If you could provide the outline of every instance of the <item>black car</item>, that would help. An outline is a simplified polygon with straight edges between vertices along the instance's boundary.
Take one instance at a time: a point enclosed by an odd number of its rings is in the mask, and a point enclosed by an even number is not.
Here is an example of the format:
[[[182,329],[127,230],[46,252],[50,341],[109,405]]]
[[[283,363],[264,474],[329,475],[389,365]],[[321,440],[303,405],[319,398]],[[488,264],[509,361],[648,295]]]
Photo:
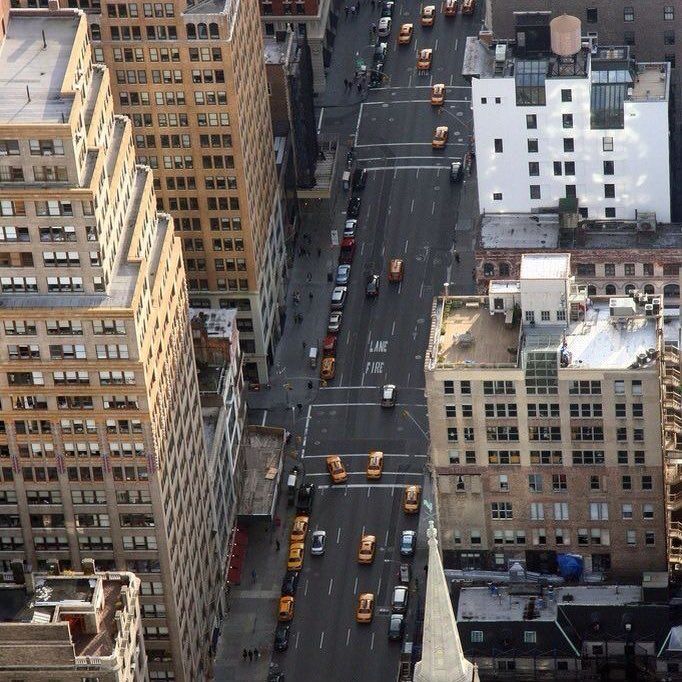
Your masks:
[[[394,641],[401,640],[403,636],[404,628],[404,614],[392,614],[389,621],[388,634],[388,639]]]
[[[392,17],[394,9],[395,2],[391,0],[387,0],[382,3],[381,12],[381,17]]]
[[[296,500],[296,507],[297,513],[303,513],[308,514],[311,512],[312,508],[315,491],[315,486],[310,483],[304,484],[303,484],[298,488]]]
[[[405,530],[401,532],[400,549],[400,556],[414,556],[416,545],[416,532],[411,530]]]
[[[384,80],[383,67],[383,63],[379,62],[381,63],[376,64],[376,68],[370,73],[369,88],[376,88],[381,87]]]
[[[367,176],[368,172],[366,168],[356,168],[353,174],[352,183],[352,190],[363,190],[366,184]]]
[[[287,571],[284,577],[281,588],[281,594],[287,596],[294,596],[297,588],[297,584],[299,579],[299,575],[300,575],[298,571]]]
[[[290,626],[285,623],[279,623],[275,631],[274,646],[275,651],[282,652],[287,650],[289,642],[289,636]]]
[[[349,201],[347,209],[346,214],[348,218],[358,218],[360,212],[361,202],[361,198],[358,196],[352,196]]]
[[[455,161],[451,163],[449,176],[451,182],[458,183],[462,181],[463,175],[463,165],[461,161]]]
[[[383,42],[380,42],[375,45],[373,56],[373,62],[375,65],[382,64],[382,69],[385,62],[387,54],[387,43]]]
[[[380,287],[380,279],[378,275],[373,274],[368,277],[366,287],[366,297],[374,297],[378,296]]]

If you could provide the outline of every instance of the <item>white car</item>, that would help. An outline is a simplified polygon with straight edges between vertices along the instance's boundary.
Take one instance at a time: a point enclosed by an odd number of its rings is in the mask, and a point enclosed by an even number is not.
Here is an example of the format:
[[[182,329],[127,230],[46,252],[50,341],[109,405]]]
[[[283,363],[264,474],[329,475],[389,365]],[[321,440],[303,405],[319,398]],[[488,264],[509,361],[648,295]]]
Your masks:
[[[312,533],[311,550],[311,554],[315,556],[320,556],[324,554],[326,546],[326,532],[322,530],[317,530]]]
[[[347,287],[343,286],[336,286],[332,292],[331,299],[331,310],[338,310],[342,309],[345,305],[346,300],[347,296]]]
[[[329,317],[328,326],[328,332],[334,334],[339,332],[342,324],[343,313],[340,311],[332,311]]]
[[[335,281],[337,285],[346,285],[349,283],[351,268],[351,266],[347,264],[342,264],[337,267],[337,269]]]
[[[391,29],[391,24],[392,22],[390,17],[383,17],[379,20],[378,27],[378,37],[386,37],[390,35]]]
[[[387,384],[382,387],[381,392],[381,407],[394,407],[396,402],[396,386],[392,384]]]
[[[347,219],[345,223],[343,234],[344,237],[354,237],[357,227],[357,219]]]

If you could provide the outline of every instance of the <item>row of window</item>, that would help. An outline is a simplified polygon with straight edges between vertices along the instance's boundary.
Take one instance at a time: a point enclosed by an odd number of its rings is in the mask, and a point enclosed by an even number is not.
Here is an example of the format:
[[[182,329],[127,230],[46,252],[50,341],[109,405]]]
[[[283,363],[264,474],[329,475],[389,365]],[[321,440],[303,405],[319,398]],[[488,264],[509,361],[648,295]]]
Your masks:
[[[529,460],[531,465],[559,466],[563,464],[563,454],[561,450],[529,450]],[[521,454],[519,450],[488,450],[488,464],[496,466],[515,465],[521,465]],[[598,450],[573,450],[572,455],[572,464],[577,465],[600,465],[605,463],[604,451]],[[644,466],[646,462],[646,454],[644,450],[634,450],[631,456],[628,450],[617,450],[617,464],[624,466]],[[477,465],[476,450],[466,450],[464,464]],[[449,450],[449,463],[454,465],[463,463],[458,450]],[[598,476],[591,476],[591,489],[600,489],[600,480]]]
[[[603,408],[601,403],[570,403],[569,408],[570,417],[583,418],[599,418],[603,416]],[[516,403],[484,403],[485,418],[514,418],[518,416]],[[527,408],[527,414],[529,418],[535,418],[560,417],[560,405],[556,403],[528,403]],[[627,418],[627,405],[623,403],[617,403],[613,406],[616,418]],[[643,418],[643,403],[632,403],[631,407],[632,417],[637,418]],[[469,418],[473,417],[473,404],[460,404],[462,417]],[[456,405],[445,405],[446,418],[454,418],[457,414]]]
[[[188,48],[189,62],[201,62],[222,61],[222,51],[220,47],[204,47],[200,48]],[[148,47],[149,61],[153,63],[177,63],[181,62],[180,50],[176,48],[160,48]],[[146,61],[143,48],[120,48],[114,47],[113,52],[114,62],[129,62],[142,63]],[[99,63],[105,63],[103,48],[93,46],[94,60]]]
[[[60,490],[26,490],[26,497],[27,505],[62,505],[62,495]],[[73,504],[107,505],[107,495],[105,490],[71,490],[71,499]],[[128,490],[126,491],[116,491],[116,504],[151,504],[151,497],[148,490]],[[18,504],[16,490],[0,490],[0,504]],[[105,514],[100,516],[109,516]]]
[[[51,200],[45,201],[28,202],[33,205],[36,216],[74,216],[74,206],[79,204],[83,215],[94,215],[94,206],[92,201],[74,202],[67,200]],[[26,212],[27,202],[17,200],[0,200],[0,216],[27,216]]]
[[[65,152],[63,140],[59,139],[28,139],[29,154],[33,156],[63,156]],[[0,156],[21,156],[21,146],[22,142],[17,139],[0,139]]]
[[[95,408],[93,396],[79,395],[58,396],[56,397],[56,407],[60,410],[91,410]],[[12,409],[17,410],[44,410],[51,409],[48,403],[48,397],[43,395],[31,395],[29,396],[10,396]],[[102,407],[106,410],[116,410],[120,409],[131,410],[140,410],[139,401],[137,396],[115,396],[102,396]]]
[[[541,185],[533,184],[529,186],[529,198],[533,200],[538,200],[542,198],[542,192]],[[615,184],[608,183],[603,185],[604,198],[616,198],[616,193]],[[568,198],[576,198],[577,194],[577,189],[575,184],[565,185],[565,196]],[[605,217],[615,217],[615,207],[604,207]],[[497,192],[493,194],[493,200],[501,201],[503,197],[501,193]]]
[[[84,344],[50,344],[49,349],[49,359],[87,359],[88,355]],[[131,359],[127,344],[95,344],[95,358],[100,359]],[[40,345],[16,345],[12,344],[7,346],[8,350],[9,360],[41,359]]]
[[[553,520],[569,520],[569,504],[565,502],[546,503],[535,502],[530,504],[529,511],[529,517],[531,521],[545,520],[545,507],[548,506],[553,512]],[[608,502],[588,502],[587,509],[589,521],[604,521],[609,520],[609,509]],[[513,503],[506,502],[492,502],[490,506],[491,518],[495,520],[506,520],[513,519]],[[621,512],[620,519],[625,520],[634,520],[633,504],[624,502],[621,506]],[[654,518],[654,503],[643,503],[641,507],[641,519],[650,520]],[[500,480],[500,486],[506,485],[506,481]],[[643,489],[651,490],[651,487]]]
[[[578,545],[610,545],[610,533],[609,529],[591,528],[579,528],[576,532]],[[526,544],[526,530],[493,530],[493,544]],[[554,528],[550,531],[554,543],[559,546],[571,544],[571,534],[569,529],[559,528]],[[548,545],[548,535],[546,529],[542,528],[531,529],[532,545]],[[639,535],[644,538],[644,545],[649,546],[656,545],[655,530],[646,530]],[[638,531],[626,529],[623,537],[627,545],[633,545],[637,544]],[[469,544],[482,545],[481,530],[471,529],[469,533]],[[454,545],[462,544],[461,531],[454,530]]]
[[[44,324],[48,335],[83,335],[83,322],[79,320],[46,320]],[[39,323],[33,320],[4,320],[3,325],[5,335],[10,336],[30,336],[37,335]],[[125,321],[122,319],[106,318],[92,321],[92,334],[97,335],[125,335],[126,331]]]
[[[602,391],[602,382],[598,380],[585,380],[581,381],[571,380],[568,384],[568,394],[573,395],[600,395]],[[487,380],[482,382],[484,395],[516,395],[515,382],[507,380],[491,381]],[[453,380],[443,380],[443,395],[454,395],[456,384],[459,383],[460,395],[472,395],[472,382],[468,380],[457,382]],[[631,395],[641,396],[643,388],[641,380],[629,380]],[[615,380],[613,386],[615,395],[624,395],[626,391],[626,380]],[[540,406],[548,405],[542,402]],[[544,412],[547,408],[541,407]]]

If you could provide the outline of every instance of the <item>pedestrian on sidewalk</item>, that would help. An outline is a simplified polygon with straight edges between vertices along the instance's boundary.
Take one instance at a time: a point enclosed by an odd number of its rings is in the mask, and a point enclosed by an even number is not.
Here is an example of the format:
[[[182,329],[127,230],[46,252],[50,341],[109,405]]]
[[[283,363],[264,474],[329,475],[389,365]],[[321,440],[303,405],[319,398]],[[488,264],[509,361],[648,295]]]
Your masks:
[[[248,653],[246,649],[243,649],[243,659],[245,663],[247,658],[248,657]]]
[[[302,341],[302,346],[305,351],[306,345],[307,345],[305,340]]]
[[[356,11],[357,12],[359,13],[360,9],[360,0],[357,0],[355,5]]]
[[[307,384],[309,390],[312,390],[313,386],[313,383],[310,379]]]
[[[256,571],[254,568],[251,573],[252,578],[252,582],[255,583],[256,581]]]
[[[314,297],[314,295],[312,291],[309,292],[309,297],[310,301],[312,301]]]
[[[344,78],[344,89],[347,90],[348,88],[349,83],[347,78]]]
[[[260,653],[258,649],[256,648],[254,648],[254,656],[257,660],[260,659]]]
[[[309,271],[306,275],[306,280],[309,284],[312,280],[312,273],[310,272]]]
[[[276,545],[276,551],[280,551],[280,544],[279,540],[277,540],[275,541]]]
[[[318,246],[317,252],[318,258],[321,257],[322,251],[323,250],[319,247]]]
[[[460,257],[458,252],[456,250],[455,253],[455,259],[456,263],[460,264]]]
[[[248,650],[248,654],[249,662],[252,662],[253,660],[253,652],[252,650]]]
[[[297,403],[297,407],[300,413],[302,411],[303,407],[302,403],[298,402],[300,403]]]
[[[351,16],[354,18],[355,18],[356,10],[355,6],[353,4],[350,9]]]
[[[344,10],[346,18],[347,20],[349,12],[349,8],[348,6],[344,6]]]
[[[360,81],[357,85],[357,90],[359,95],[360,94],[362,90],[362,84]]]

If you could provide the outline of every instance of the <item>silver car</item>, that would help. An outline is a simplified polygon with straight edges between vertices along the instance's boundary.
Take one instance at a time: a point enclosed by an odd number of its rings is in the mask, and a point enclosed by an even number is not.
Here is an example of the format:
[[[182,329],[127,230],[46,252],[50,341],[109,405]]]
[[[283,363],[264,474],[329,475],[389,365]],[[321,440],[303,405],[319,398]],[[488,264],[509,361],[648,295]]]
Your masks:
[[[350,277],[351,266],[347,264],[342,264],[337,267],[337,269],[335,281],[337,285],[348,285]]]
[[[378,27],[378,37],[386,37],[390,35],[391,31],[391,26],[392,22],[390,17],[383,17],[379,20]]]
[[[347,296],[347,288],[344,286],[336,286],[332,292],[331,301],[331,310],[338,310],[342,309],[345,305],[346,300]]]
[[[354,237],[357,227],[357,219],[346,219],[343,234],[344,237]]]
[[[315,556],[320,556],[324,554],[326,545],[326,532],[322,530],[315,530],[312,535],[311,550],[311,554]]]

